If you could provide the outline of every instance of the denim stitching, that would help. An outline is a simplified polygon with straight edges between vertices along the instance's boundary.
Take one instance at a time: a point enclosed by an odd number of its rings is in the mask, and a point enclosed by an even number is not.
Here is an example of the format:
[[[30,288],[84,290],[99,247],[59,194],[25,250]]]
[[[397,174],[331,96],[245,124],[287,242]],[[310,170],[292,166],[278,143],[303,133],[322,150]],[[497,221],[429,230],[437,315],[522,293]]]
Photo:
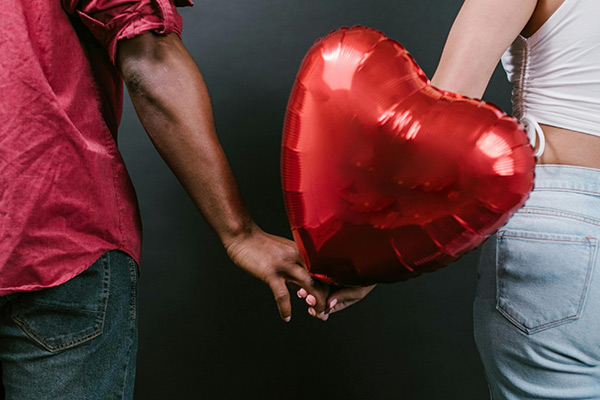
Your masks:
[[[120,395],[119,399],[125,399],[125,392],[128,387],[127,382],[128,375],[128,371],[130,368],[131,355],[133,350],[133,344],[134,340],[136,319],[135,310],[136,283],[137,277],[137,266],[134,259],[128,256],[128,264],[130,267],[130,277],[132,281],[132,300],[131,304],[133,308],[130,310],[131,322],[130,327],[131,333],[128,339],[128,347],[126,355],[126,360],[123,372],[120,376],[122,376],[123,380],[121,386]]]
[[[542,238],[533,238],[513,233],[507,233],[507,230],[499,230],[496,244],[496,310],[500,312],[503,316],[513,323],[517,328],[527,334],[533,334],[548,329],[579,319],[581,316],[591,280],[593,274],[595,257],[597,253],[598,242],[596,238],[586,236],[586,240],[557,240]],[[505,237],[510,237],[525,240],[534,240],[556,242],[573,243],[588,244],[589,249],[588,254],[588,258],[587,271],[583,289],[579,301],[578,308],[575,314],[563,318],[558,320],[552,321],[534,328],[528,328],[518,321],[507,311],[500,306],[500,283],[498,267],[498,246],[500,242]]]
[[[110,260],[111,252],[107,252],[104,262],[104,271],[105,271],[103,279],[103,291],[102,296],[103,304],[101,316],[102,320],[99,321],[100,325],[100,329],[103,330],[105,317],[109,299],[110,295],[110,287],[111,275],[110,270],[111,262]]]
[[[44,301],[36,300],[35,303],[37,305],[41,305],[48,309],[61,311],[62,310],[66,311],[70,311],[73,309],[67,306],[62,306],[58,304],[54,303],[49,303]],[[79,309],[78,312],[80,312],[92,314],[96,314],[102,311],[96,311],[83,309]]]
[[[128,261],[130,268],[130,276],[132,284],[131,304],[131,308],[130,313],[132,322],[137,318],[136,310],[137,300],[136,302],[137,292],[137,266],[134,259],[128,256]]]
[[[576,320],[580,318],[583,305],[583,301],[587,295],[590,281],[593,269],[590,265],[592,260],[591,254],[595,254],[598,247],[594,246],[594,251],[589,252],[590,256],[588,262],[586,279],[584,283],[584,287],[579,302],[577,312],[573,315],[568,316],[558,320],[552,321],[534,328],[528,328],[518,321],[515,318],[499,305],[499,295],[497,291],[497,302],[496,309],[516,326],[521,330],[528,334],[533,334],[543,330],[548,329]],[[576,243],[587,243],[584,241],[565,241],[563,242]],[[518,236],[514,236],[506,235],[510,237],[520,237]],[[597,243],[594,239],[594,245]]]
[[[530,237],[511,234],[503,234],[500,239],[507,237],[508,238],[513,238],[518,240],[531,241],[536,241],[553,242],[565,243],[584,244],[589,243],[589,240],[565,240],[550,238],[536,238]]]
[[[38,335],[28,327],[26,323],[20,319],[13,317],[13,319],[23,330],[29,336],[41,345],[47,350],[51,352],[54,352],[68,348],[76,345],[98,336],[101,329],[97,329],[96,331],[60,345],[56,346],[52,346],[48,345],[45,339]]]
[[[127,388],[127,379],[128,375],[127,372],[129,368],[130,364],[131,354],[133,347],[133,333],[131,334],[129,338],[129,344],[126,356],[127,361],[126,362],[124,367],[124,371],[125,372],[120,375],[123,376],[123,381],[121,387],[121,394],[120,398],[125,400],[125,391]],[[133,327],[132,330],[133,332]]]
[[[590,237],[585,237],[588,239],[591,249],[588,264],[588,269],[589,269],[584,286],[584,290],[580,298],[580,303],[577,315],[578,319],[580,317],[583,311],[584,304],[589,288],[595,267],[595,259],[597,254],[598,246],[598,242],[596,238]]]
[[[600,220],[590,217],[555,209],[545,208],[529,207],[525,207],[517,211],[517,214],[541,215],[552,216],[562,218],[575,220],[597,226],[600,226]]]
[[[541,191],[563,192],[578,193],[592,195],[597,196],[600,194],[596,191],[592,191],[581,189],[564,188],[548,187],[541,187],[536,185],[535,190],[536,192]]]
[[[95,331],[81,337],[53,346],[49,345],[46,339],[43,338],[30,328],[26,322],[14,315],[11,315],[12,319],[19,325],[24,332],[44,348],[51,352],[55,352],[67,349],[94,338],[100,335],[103,330],[104,320],[108,298],[108,286],[110,281],[110,277],[108,271],[106,259],[110,257],[107,253],[101,257],[100,261],[103,265],[104,274],[103,281],[103,291],[101,300],[103,302],[99,316],[96,320],[98,327]]]

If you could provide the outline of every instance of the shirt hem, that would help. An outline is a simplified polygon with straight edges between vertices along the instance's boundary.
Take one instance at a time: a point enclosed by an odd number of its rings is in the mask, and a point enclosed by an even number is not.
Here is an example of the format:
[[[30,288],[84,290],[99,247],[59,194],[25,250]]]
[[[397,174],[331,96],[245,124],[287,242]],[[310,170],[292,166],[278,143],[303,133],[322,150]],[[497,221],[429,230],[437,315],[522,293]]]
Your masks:
[[[0,297],[21,292],[31,292],[58,286],[74,278],[85,271],[91,266],[104,254],[110,251],[116,250],[124,252],[132,258],[136,263],[138,267],[138,271],[139,273],[140,259],[139,252],[133,251],[125,247],[120,246],[114,247],[104,248],[93,253],[88,257],[86,257],[82,263],[84,266],[76,269],[70,273],[63,276],[56,280],[46,284],[32,285],[23,285],[15,287],[0,288]]]

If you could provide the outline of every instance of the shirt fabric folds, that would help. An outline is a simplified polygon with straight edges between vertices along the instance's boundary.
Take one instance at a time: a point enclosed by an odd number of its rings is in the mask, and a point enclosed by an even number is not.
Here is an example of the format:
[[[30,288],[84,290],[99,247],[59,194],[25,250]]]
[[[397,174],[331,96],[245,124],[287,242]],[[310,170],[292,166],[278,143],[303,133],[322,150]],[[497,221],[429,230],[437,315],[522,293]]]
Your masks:
[[[117,146],[117,132],[122,110],[123,87],[120,75],[114,65],[118,40],[153,31],[160,34],[181,33],[182,21],[175,6],[192,6],[192,1],[183,0],[0,0],[0,296],[21,291],[29,291],[59,285],[85,270],[103,253],[116,249],[126,252],[139,262],[141,247],[141,226],[135,193]]]
[[[560,6],[533,35],[527,38],[519,35],[503,55],[502,62],[508,78],[513,85],[513,115],[522,121],[534,146],[538,136],[541,141],[537,156],[543,153],[544,134],[539,124],[544,124],[600,137],[600,0],[564,0]]]

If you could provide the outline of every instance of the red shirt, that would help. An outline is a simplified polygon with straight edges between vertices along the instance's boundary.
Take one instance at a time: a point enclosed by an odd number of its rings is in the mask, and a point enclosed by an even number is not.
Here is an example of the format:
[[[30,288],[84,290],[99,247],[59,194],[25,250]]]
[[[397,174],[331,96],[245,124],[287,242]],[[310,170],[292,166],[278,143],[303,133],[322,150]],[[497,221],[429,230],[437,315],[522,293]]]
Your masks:
[[[139,262],[141,246],[141,227],[135,193],[116,143],[117,132],[122,110],[122,80],[114,64],[117,41],[151,31],[163,34],[181,33],[182,21],[174,6],[192,5],[190,0],[13,0],[0,13],[0,296],[20,291],[28,291],[58,285],[81,273],[106,251],[118,249],[126,252]]]

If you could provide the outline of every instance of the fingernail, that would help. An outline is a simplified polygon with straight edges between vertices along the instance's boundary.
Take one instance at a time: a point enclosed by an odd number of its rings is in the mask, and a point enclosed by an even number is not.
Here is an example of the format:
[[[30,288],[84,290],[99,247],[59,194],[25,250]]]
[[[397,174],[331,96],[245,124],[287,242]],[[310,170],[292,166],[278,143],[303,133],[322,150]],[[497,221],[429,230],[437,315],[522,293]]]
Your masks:
[[[330,302],[329,307],[330,309],[334,307],[338,302],[338,300],[336,299],[334,299]]]
[[[298,290],[297,292],[297,296],[298,298],[302,298],[301,290]]]
[[[299,289],[297,293],[300,298],[303,298],[307,296],[308,292],[303,288]]]
[[[316,316],[316,312],[314,308],[310,307],[308,310],[308,312],[311,316],[315,317],[313,316]]]
[[[286,322],[290,322],[291,318],[291,316],[287,316],[289,317],[285,317],[284,320]]]
[[[325,314],[325,315],[322,319],[323,321],[327,321],[329,317],[329,314]]]
[[[306,298],[306,302],[310,305],[312,306],[316,305],[316,298],[312,295],[308,295]]]
[[[323,319],[325,316],[325,312],[322,312],[318,314],[318,318]]]

